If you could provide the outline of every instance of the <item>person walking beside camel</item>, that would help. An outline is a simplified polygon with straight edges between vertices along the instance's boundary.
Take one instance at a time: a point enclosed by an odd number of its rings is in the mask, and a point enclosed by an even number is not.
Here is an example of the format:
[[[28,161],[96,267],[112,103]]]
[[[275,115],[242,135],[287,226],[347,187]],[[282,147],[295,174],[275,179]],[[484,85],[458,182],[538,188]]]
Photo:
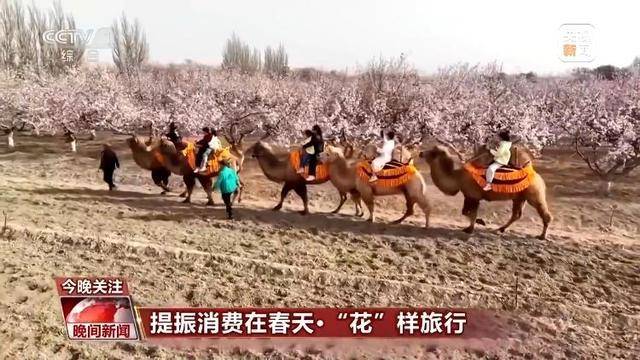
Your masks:
[[[383,169],[386,164],[392,160],[393,152],[396,146],[395,139],[395,132],[390,131],[385,134],[382,130],[380,134],[383,139],[383,146],[376,149],[379,155],[372,162],[371,166],[373,173],[369,180],[370,182],[374,182],[378,180],[377,173]]]
[[[486,184],[483,189],[485,191],[492,191],[492,183],[495,176],[497,170],[502,167],[508,165],[511,157],[511,148],[512,144],[511,137],[509,131],[505,131],[501,131],[498,135],[500,141],[496,149],[490,149],[491,154],[494,156],[494,162],[488,166],[485,176],[486,180]]]
[[[240,180],[230,160],[221,161],[221,169],[213,186],[214,191],[219,188],[222,198],[226,208],[227,217],[229,220],[233,220],[232,200],[232,195],[237,192],[240,186]]]
[[[103,150],[101,154],[101,158],[100,162],[99,169],[103,171],[103,180],[108,184],[110,192],[118,187],[114,184],[113,175],[116,168],[119,168],[119,163],[118,158],[116,154],[112,149],[108,143],[103,144]]]

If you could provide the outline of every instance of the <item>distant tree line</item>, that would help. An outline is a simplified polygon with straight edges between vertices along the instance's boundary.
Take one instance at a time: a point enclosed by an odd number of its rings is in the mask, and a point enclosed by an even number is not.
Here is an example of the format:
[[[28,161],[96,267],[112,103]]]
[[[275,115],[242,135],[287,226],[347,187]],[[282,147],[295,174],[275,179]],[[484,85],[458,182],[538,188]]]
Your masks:
[[[149,53],[149,47],[142,27],[137,19],[132,23],[123,12],[120,19],[115,21],[111,27],[112,45],[112,58],[116,66],[121,74],[132,75],[138,71],[143,64],[147,61]]]
[[[572,75],[577,78],[582,79],[586,78],[590,76],[594,76],[599,79],[604,80],[612,81],[618,78],[622,78],[630,76],[631,74],[640,72],[640,58],[636,57],[631,65],[627,67],[618,67],[611,65],[602,65],[593,69],[583,68],[577,68],[572,71]]]
[[[264,56],[256,47],[252,48],[234,33],[226,42],[223,51],[223,58],[222,65],[223,69],[237,70],[246,73],[251,74],[261,72],[271,76],[283,76],[289,74],[288,55],[283,45],[279,45],[277,48],[267,47],[263,52]]]

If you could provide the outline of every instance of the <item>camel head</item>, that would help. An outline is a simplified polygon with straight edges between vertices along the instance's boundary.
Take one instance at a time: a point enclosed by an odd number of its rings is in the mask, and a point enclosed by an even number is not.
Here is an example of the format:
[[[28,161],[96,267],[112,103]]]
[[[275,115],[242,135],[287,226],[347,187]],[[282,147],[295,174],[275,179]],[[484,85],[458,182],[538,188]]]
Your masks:
[[[127,146],[128,145],[132,150],[137,144],[137,140],[135,136],[132,136],[126,139]]]
[[[232,149],[239,153],[243,153],[244,143],[244,139],[243,141],[244,136],[237,137],[226,135],[228,134],[223,134],[222,136],[226,141]]]
[[[142,138],[133,134],[130,135],[132,136],[128,138],[127,137],[126,142],[130,149],[137,149],[141,150],[146,148],[147,146]]]
[[[335,161],[340,158],[344,159],[345,157],[344,152],[341,148],[327,144],[327,146],[326,144],[324,150],[325,151],[320,154],[320,161],[324,163],[330,163]]]
[[[261,140],[259,140],[254,144],[247,149],[246,152],[248,155],[249,153],[252,158],[258,158],[265,155],[267,153],[271,153],[272,151],[271,146]]]
[[[446,148],[440,145],[436,145],[430,149],[420,152],[420,158],[423,158],[428,164],[432,165],[436,161],[443,158],[447,158],[451,159],[451,156]]]
[[[158,148],[164,140],[157,138],[147,138],[139,136],[133,135],[125,140],[131,150],[134,151],[150,152]]]

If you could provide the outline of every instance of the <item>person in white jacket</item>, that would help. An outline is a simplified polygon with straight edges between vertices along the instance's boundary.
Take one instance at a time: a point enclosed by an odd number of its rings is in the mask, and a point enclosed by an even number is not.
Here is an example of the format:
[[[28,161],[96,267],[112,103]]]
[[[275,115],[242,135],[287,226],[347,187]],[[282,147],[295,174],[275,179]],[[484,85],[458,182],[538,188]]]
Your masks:
[[[379,155],[379,156],[374,159],[371,166],[374,173],[369,180],[371,182],[377,181],[377,173],[383,169],[386,164],[392,160],[393,151],[394,151],[396,143],[395,140],[395,133],[392,131],[390,131],[385,134],[381,131],[381,135],[383,139],[383,143],[382,147],[376,149]]]
[[[510,160],[511,154],[511,145],[512,147],[511,137],[509,131],[501,131],[498,135],[500,141],[498,147],[495,149],[490,149],[491,154],[494,156],[494,162],[490,164],[486,171],[485,177],[487,183],[483,189],[485,191],[492,191],[492,182],[495,176],[496,171],[500,168],[508,165]]]
[[[203,129],[204,135],[202,139],[197,142],[202,147],[201,151],[200,162],[199,167],[194,170],[194,173],[201,173],[206,171],[206,167],[209,156],[212,152],[215,153],[223,147],[220,140],[217,136],[217,130],[206,127]]]

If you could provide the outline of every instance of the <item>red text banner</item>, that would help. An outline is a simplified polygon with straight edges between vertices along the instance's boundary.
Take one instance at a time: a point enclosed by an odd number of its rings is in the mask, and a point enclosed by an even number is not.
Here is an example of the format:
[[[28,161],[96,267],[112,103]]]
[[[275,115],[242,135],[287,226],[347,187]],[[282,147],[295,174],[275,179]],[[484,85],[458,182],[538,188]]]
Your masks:
[[[477,310],[459,309],[424,308],[274,308],[164,308],[140,307],[136,310],[143,334],[147,339],[160,338],[351,338],[357,337],[396,338],[449,338],[454,337],[467,338],[496,337],[499,329],[498,322],[491,314]]]

